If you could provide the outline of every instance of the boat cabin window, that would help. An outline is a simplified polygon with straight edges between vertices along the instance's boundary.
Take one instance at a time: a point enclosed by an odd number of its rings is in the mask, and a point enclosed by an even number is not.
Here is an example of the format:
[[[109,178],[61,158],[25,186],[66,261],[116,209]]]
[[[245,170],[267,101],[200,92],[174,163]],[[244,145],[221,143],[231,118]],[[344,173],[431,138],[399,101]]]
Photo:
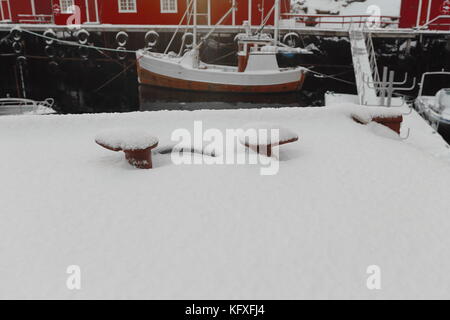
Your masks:
[[[61,13],[65,14],[74,13],[74,0],[60,0],[60,5]]]
[[[136,0],[118,0],[119,2],[119,12],[124,13],[129,13],[129,12],[133,13],[137,12],[136,4]]]
[[[450,88],[450,73],[448,74],[436,74],[426,75],[424,79],[423,87],[422,92],[422,96],[435,96],[438,91],[444,88]]]
[[[177,13],[177,0],[161,0],[161,13]]]

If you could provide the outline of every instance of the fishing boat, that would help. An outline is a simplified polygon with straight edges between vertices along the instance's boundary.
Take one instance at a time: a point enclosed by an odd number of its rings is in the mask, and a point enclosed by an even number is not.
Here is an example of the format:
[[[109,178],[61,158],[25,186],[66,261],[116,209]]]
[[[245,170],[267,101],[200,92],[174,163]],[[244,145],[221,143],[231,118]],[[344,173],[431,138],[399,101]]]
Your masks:
[[[280,2],[276,0],[273,9],[275,16],[275,30],[273,39],[262,37],[258,34],[238,39],[238,67],[203,63],[199,57],[199,49],[206,39],[214,32],[213,28],[198,44],[197,39],[197,1],[193,0],[193,38],[192,49],[188,50],[183,54],[168,53],[168,47],[164,53],[158,53],[142,50],[137,50],[137,62],[138,80],[140,84],[195,91],[226,92],[257,93],[275,93],[296,91],[301,89],[307,70],[301,67],[280,68],[277,61],[279,30]],[[222,23],[225,19],[235,8],[231,7],[229,11],[221,18],[216,26]],[[190,3],[185,14],[190,11]]]
[[[419,93],[417,98],[415,101],[415,107],[418,111],[436,130],[450,132],[450,72],[440,71],[442,72],[427,72],[422,75],[421,83],[419,85]]]
[[[50,98],[43,101],[37,101],[29,99],[15,98],[2,98],[0,101],[0,115],[45,115],[55,113],[55,110],[52,108],[54,104],[54,100]]]

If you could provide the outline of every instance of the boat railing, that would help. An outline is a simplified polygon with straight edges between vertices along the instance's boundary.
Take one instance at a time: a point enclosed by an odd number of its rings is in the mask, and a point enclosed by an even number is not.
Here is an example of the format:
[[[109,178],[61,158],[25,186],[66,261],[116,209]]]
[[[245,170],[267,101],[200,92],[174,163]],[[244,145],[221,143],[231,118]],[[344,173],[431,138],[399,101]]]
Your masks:
[[[435,71],[433,72],[426,72],[422,74],[421,80],[419,84],[419,90],[418,97],[422,97],[423,95],[424,88],[425,84],[425,81],[427,77],[433,77],[431,76],[441,75],[446,76],[444,75],[450,76],[450,72],[444,71]]]

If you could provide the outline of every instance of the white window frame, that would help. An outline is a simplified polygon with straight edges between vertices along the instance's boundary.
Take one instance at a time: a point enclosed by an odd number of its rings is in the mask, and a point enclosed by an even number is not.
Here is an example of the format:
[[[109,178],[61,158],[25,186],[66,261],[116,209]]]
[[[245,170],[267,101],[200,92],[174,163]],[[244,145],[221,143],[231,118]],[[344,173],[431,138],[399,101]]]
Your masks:
[[[117,1],[118,5],[118,12],[121,13],[137,13],[137,5],[136,0],[119,0]],[[134,5],[134,9],[125,9],[125,10],[121,8],[121,1],[131,2]]]
[[[170,0],[160,0],[160,9],[161,13],[178,13],[178,0],[173,0],[175,5],[175,8],[173,9],[164,9],[164,2],[172,1]]]
[[[74,13],[74,9],[73,11],[75,5],[74,0],[61,0],[59,1],[60,5],[60,9],[62,14],[70,14]],[[66,4],[67,2],[67,6],[65,5],[63,5],[63,3]]]

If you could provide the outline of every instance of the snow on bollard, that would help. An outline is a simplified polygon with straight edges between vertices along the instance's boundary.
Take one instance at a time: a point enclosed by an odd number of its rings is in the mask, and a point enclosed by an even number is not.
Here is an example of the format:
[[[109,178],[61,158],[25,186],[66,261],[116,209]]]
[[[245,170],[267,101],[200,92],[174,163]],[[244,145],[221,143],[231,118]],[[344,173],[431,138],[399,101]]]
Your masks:
[[[285,144],[294,142],[299,140],[299,136],[294,132],[288,129],[282,127],[276,124],[264,123],[252,123],[254,124],[249,124],[243,127],[239,139],[240,143],[260,154],[270,157],[272,156],[272,148],[278,146]]]
[[[144,130],[134,129],[109,129],[98,134],[95,139],[96,143],[105,148],[112,151],[123,151],[129,163],[134,166],[141,169],[151,169],[152,165],[151,150],[155,148],[158,144],[158,138],[154,137]]]
[[[362,108],[356,112],[352,112],[351,116],[354,121],[360,124],[366,125],[373,121],[385,126],[399,134],[401,129],[401,125],[403,121],[403,116],[401,112],[393,110],[390,108],[381,108],[383,107],[373,108],[368,107],[366,108]]]

